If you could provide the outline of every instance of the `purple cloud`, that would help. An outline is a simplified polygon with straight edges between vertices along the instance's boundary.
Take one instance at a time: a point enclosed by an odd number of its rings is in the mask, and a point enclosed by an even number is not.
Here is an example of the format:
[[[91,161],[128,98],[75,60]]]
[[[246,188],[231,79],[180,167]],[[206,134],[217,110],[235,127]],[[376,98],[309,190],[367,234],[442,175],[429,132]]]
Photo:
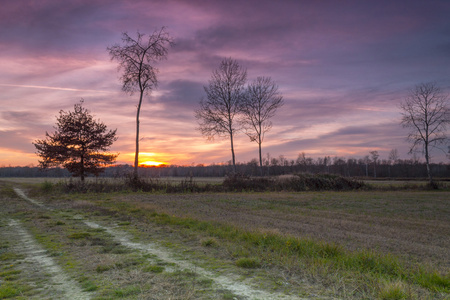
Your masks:
[[[263,150],[275,156],[282,154],[294,159],[301,150],[316,155],[330,154],[360,156],[366,155],[368,149],[379,149],[381,154],[394,147],[406,153],[405,131],[397,124],[400,118],[398,104],[412,86],[421,82],[435,81],[445,90],[450,91],[450,22],[450,2],[443,0],[419,1],[297,1],[292,0],[272,1],[266,0],[238,1],[181,0],[159,1],[91,1],[83,0],[64,2],[53,0],[4,2],[0,11],[0,120],[1,142],[4,156],[14,160],[11,164],[28,164],[31,158],[24,162],[7,151],[24,151],[32,156],[30,141],[43,136],[46,130],[50,132],[60,109],[69,110],[82,98],[94,115],[112,128],[117,128],[119,137],[112,150],[121,152],[120,162],[129,162],[127,155],[133,152],[134,126],[137,98],[122,92],[116,63],[110,61],[105,48],[119,42],[123,30],[133,34],[138,30],[148,34],[165,25],[174,37],[176,45],[171,49],[167,60],[158,63],[160,86],[145,99],[142,112],[143,147],[145,151],[180,164],[221,162],[229,160],[229,144],[225,139],[207,143],[197,130],[193,112],[213,71],[224,57],[234,57],[247,69],[250,81],[258,76],[270,76],[278,83],[286,104],[272,120],[274,125],[263,144]],[[236,140],[237,160],[247,161],[256,156],[256,145],[241,133]],[[445,161],[445,155],[436,157]]]

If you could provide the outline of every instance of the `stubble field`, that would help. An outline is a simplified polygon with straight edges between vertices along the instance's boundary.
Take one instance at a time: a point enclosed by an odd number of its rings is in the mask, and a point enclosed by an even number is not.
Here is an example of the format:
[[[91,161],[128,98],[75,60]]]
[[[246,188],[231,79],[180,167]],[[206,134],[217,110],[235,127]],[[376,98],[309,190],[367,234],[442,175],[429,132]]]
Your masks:
[[[348,299],[445,299],[449,298],[450,240],[450,192],[421,190],[277,193],[196,193],[176,194],[131,192],[117,193],[65,194],[58,192],[53,184],[9,180],[1,182],[0,245],[0,298],[44,299],[65,299],[65,293],[83,299]],[[33,261],[34,251],[39,251],[44,263]],[[57,277],[67,276],[69,285],[64,287]],[[27,238],[37,245],[21,246]]]

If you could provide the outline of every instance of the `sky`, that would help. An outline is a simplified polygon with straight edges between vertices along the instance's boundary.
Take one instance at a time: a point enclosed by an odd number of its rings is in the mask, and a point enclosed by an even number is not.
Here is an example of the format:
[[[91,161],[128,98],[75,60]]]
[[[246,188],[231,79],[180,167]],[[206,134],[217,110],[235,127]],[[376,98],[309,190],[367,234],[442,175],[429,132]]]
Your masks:
[[[309,1],[299,0],[227,0],[160,0],[142,1],[76,0],[70,1],[48,0],[2,0],[0,11],[0,166],[36,166],[39,160],[32,142],[45,137],[45,131],[52,133],[60,110],[69,111],[82,98],[87,109],[111,129],[117,129],[117,139],[110,151],[119,154],[118,163],[134,163],[135,120],[138,95],[128,95],[122,91],[117,61],[111,61],[106,48],[121,42],[122,31],[135,37],[137,31],[148,34],[165,26],[175,42],[166,60],[157,63],[159,87],[143,100],[140,118],[140,161],[154,161],[180,165],[226,163],[231,159],[230,142],[226,139],[207,140],[200,134],[194,112],[205,93],[203,88],[222,59],[230,57],[247,69],[249,82],[260,76],[270,76],[278,85],[285,103],[272,119],[273,127],[266,135],[262,145],[263,155],[280,156],[295,160],[301,151],[312,157],[329,156],[361,158],[375,150],[379,152],[381,159],[387,159],[391,149],[397,149],[401,158],[408,158],[407,130],[400,126],[400,102],[415,85],[426,82],[434,82],[446,92],[450,92],[450,0]],[[258,144],[251,141],[243,132],[235,138],[236,161],[247,162],[258,156]],[[448,161],[443,152],[433,151],[433,161]]]

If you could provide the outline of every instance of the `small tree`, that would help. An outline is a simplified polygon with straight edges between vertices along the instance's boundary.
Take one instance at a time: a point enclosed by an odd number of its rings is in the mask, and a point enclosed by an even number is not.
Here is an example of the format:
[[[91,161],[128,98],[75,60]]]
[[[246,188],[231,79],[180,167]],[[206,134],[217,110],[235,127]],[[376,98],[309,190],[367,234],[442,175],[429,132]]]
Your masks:
[[[398,150],[396,149],[391,149],[390,153],[389,154],[389,165],[388,167],[389,177],[391,177],[391,165],[396,165],[399,159]]]
[[[269,120],[275,115],[276,110],[284,104],[281,94],[278,90],[278,86],[274,83],[270,77],[258,77],[255,81],[248,85],[245,99],[242,110],[244,117],[243,121],[245,125],[246,133],[249,137],[251,141],[255,141],[259,147],[259,162],[261,175],[263,175],[262,156],[262,151],[261,147],[265,133],[271,129],[273,123]]]
[[[158,69],[154,67],[155,63],[167,57],[169,47],[173,45],[172,38],[163,26],[159,31],[154,31],[153,34],[146,38],[144,34],[137,32],[137,39],[130,37],[125,31],[122,35],[122,39],[123,45],[115,45],[107,48],[112,60],[117,60],[119,63],[119,70],[124,71],[121,80],[123,84],[122,90],[132,96],[135,92],[139,92],[139,99],[137,107],[136,122],[136,131],[134,171],[134,178],[138,178],[139,152],[139,119],[143,96],[148,94],[152,90],[156,88],[158,83],[157,77]]]
[[[375,179],[377,177],[376,172],[376,167],[377,161],[379,157],[378,151],[371,151],[369,152],[371,155],[374,166],[374,175]]]
[[[83,100],[78,104],[74,104],[74,112],[66,112],[61,110],[55,127],[56,131],[51,135],[46,132],[46,138],[42,140],[37,140],[33,143],[37,150],[37,154],[43,159],[38,162],[42,169],[61,165],[75,176],[80,176],[83,182],[86,175],[91,174],[98,176],[104,169],[104,167],[113,163],[118,155],[114,154],[104,153],[104,151],[108,151],[113,142],[117,140],[116,136],[116,130],[111,130],[107,131],[106,125],[99,121],[94,120],[89,111],[82,106]]]
[[[449,99],[435,83],[423,83],[415,86],[409,93],[405,99],[401,102],[400,107],[403,110],[401,124],[406,128],[411,129],[407,138],[412,144],[410,151],[412,154],[420,145],[425,158],[428,176],[430,185],[434,185],[430,165],[430,154],[431,148],[444,144],[447,140],[446,131],[447,127],[450,123],[450,116]]]
[[[231,142],[232,162],[234,171],[236,174],[236,166],[233,139],[238,130],[241,129],[241,124],[238,119],[241,112],[242,104],[244,97],[244,87],[247,77],[247,71],[238,64],[238,62],[228,57],[221,62],[219,69],[214,70],[208,85],[204,87],[206,94],[206,99],[202,98],[200,101],[200,108],[195,111],[195,116],[199,123],[199,129],[204,137],[212,139],[216,136],[227,138],[228,136]]]

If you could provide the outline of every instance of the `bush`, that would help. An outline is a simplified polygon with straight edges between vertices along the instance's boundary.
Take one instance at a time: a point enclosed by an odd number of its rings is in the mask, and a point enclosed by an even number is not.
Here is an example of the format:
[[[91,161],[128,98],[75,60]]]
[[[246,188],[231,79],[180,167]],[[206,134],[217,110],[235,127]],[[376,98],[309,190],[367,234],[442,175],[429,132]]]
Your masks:
[[[225,191],[253,191],[257,192],[268,191],[293,191],[298,192],[312,190],[310,191],[332,190],[336,191],[361,189],[365,186],[364,182],[355,180],[332,174],[319,174],[315,175],[309,174],[296,174],[292,176],[275,178],[261,177],[256,177],[252,178],[248,176],[237,174],[226,177],[223,183],[223,187]]]
[[[249,176],[240,174],[232,174],[225,178],[222,185],[225,191],[242,191],[246,190],[257,191],[265,191],[273,185],[273,179],[266,177],[260,177],[250,178]]]

